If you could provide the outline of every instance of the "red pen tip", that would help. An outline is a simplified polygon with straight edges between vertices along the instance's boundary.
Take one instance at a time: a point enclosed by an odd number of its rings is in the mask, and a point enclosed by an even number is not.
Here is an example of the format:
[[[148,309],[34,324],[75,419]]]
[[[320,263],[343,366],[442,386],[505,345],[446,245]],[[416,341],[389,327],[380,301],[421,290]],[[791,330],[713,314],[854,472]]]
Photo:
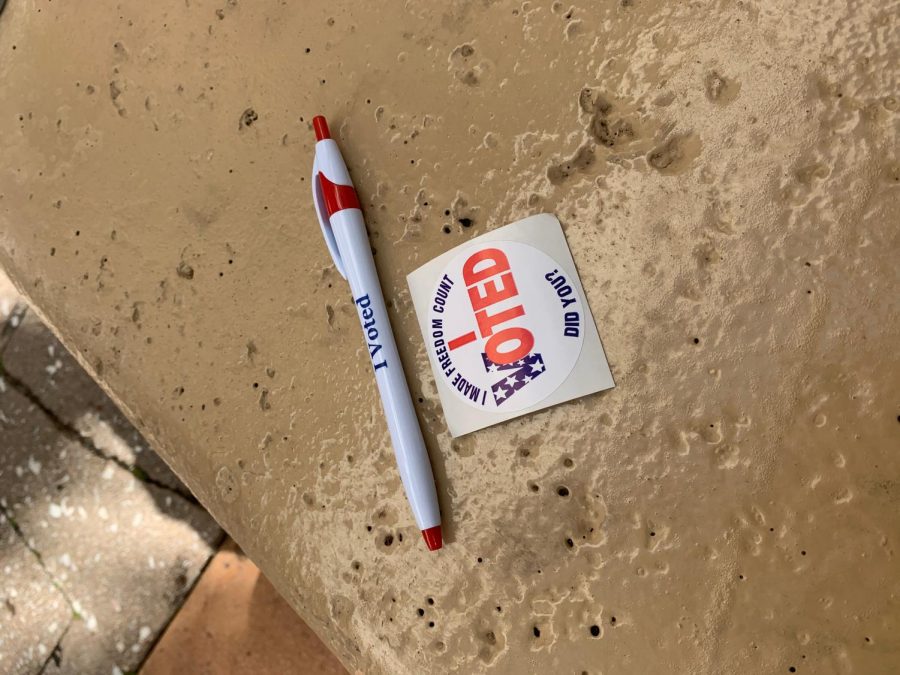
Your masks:
[[[441,526],[437,525],[421,531],[429,551],[434,551],[442,548],[442,533]]]
[[[327,122],[324,116],[318,115],[313,118],[312,123],[317,141],[331,138]]]

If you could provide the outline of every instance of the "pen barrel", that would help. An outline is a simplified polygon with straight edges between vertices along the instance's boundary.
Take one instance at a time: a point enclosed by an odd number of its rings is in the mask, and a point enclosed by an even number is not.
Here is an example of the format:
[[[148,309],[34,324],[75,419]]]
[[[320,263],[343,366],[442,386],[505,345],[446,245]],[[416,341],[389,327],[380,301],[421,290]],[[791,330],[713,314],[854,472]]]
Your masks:
[[[407,497],[420,530],[424,530],[440,524],[440,515],[431,465],[401,363],[395,339],[390,324],[362,214],[358,208],[348,208],[334,213],[330,220],[362,327],[366,346],[376,379],[401,478]]]

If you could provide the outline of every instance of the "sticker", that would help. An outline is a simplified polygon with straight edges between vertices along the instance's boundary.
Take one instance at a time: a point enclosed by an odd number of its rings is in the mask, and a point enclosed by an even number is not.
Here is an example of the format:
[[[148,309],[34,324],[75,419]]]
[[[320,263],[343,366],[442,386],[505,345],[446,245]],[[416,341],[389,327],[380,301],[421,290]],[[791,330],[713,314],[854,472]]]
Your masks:
[[[554,215],[540,214],[504,226],[461,245],[427,263],[408,276],[409,287],[449,431],[457,436],[591,393],[615,387],[604,350],[562,229]]]
[[[545,253],[530,245],[513,241],[489,241],[479,245],[468,247],[453,258],[445,268],[434,291],[429,316],[430,338],[428,347],[432,361],[439,363],[440,375],[457,397],[475,408],[493,411],[517,411],[540,402],[560,386],[577,362],[583,343],[583,303],[558,263]]]

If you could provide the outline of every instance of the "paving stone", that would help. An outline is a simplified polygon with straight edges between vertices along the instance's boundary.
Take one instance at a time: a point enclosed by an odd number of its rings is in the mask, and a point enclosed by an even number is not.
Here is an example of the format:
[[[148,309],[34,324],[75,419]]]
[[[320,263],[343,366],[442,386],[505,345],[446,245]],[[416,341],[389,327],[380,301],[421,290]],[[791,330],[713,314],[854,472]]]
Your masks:
[[[49,411],[65,424],[75,429],[106,455],[115,458],[130,467],[136,467],[157,482],[180,491],[184,494],[190,493],[166,464],[147,444],[141,435],[76,360],[33,312],[29,312],[10,337],[3,353],[3,366],[7,372],[28,387]]]
[[[28,545],[41,555],[45,568],[68,596],[78,619],[62,640],[59,662],[50,662],[45,673],[112,673],[115,666],[125,672],[136,668],[193,583],[220,538],[220,529],[206,512],[174,492],[137,479],[131,472],[85,448],[74,435],[59,429],[42,410],[6,381],[0,387],[0,489],[6,512],[16,521]]]
[[[233,542],[228,541],[210,563],[185,605],[174,619],[142,668],[141,675],[173,675],[184,673],[211,675],[217,673],[252,673],[256,675],[280,675],[286,673],[314,673],[318,675],[346,675],[346,670],[337,658],[296,614],[252,561],[247,558]]]
[[[48,659],[72,620],[72,610],[65,598],[42,567],[34,553],[27,548],[12,526],[0,511],[0,672],[9,675],[24,675],[38,672]]]

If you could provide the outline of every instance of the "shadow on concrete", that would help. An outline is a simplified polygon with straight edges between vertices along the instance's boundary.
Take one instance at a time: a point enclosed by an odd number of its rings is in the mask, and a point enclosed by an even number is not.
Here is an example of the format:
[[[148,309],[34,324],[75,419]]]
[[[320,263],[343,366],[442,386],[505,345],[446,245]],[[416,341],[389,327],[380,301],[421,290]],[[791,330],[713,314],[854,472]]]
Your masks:
[[[110,461],[134,475],[153,497],[159,511],[169,514],[172,510],[172,498],[179,498],[201,508],[193,495],[99,386],[32,311],[18,313],[18,324],[0,343],[0,371],[6,386],[14,389],[37,407],[61,435],[102,459]],[[22,453],[21,465],[25,465],[31,449],[27,447],[8,447],[6,453]],[[205,526],[201,536],[209,536]]]

